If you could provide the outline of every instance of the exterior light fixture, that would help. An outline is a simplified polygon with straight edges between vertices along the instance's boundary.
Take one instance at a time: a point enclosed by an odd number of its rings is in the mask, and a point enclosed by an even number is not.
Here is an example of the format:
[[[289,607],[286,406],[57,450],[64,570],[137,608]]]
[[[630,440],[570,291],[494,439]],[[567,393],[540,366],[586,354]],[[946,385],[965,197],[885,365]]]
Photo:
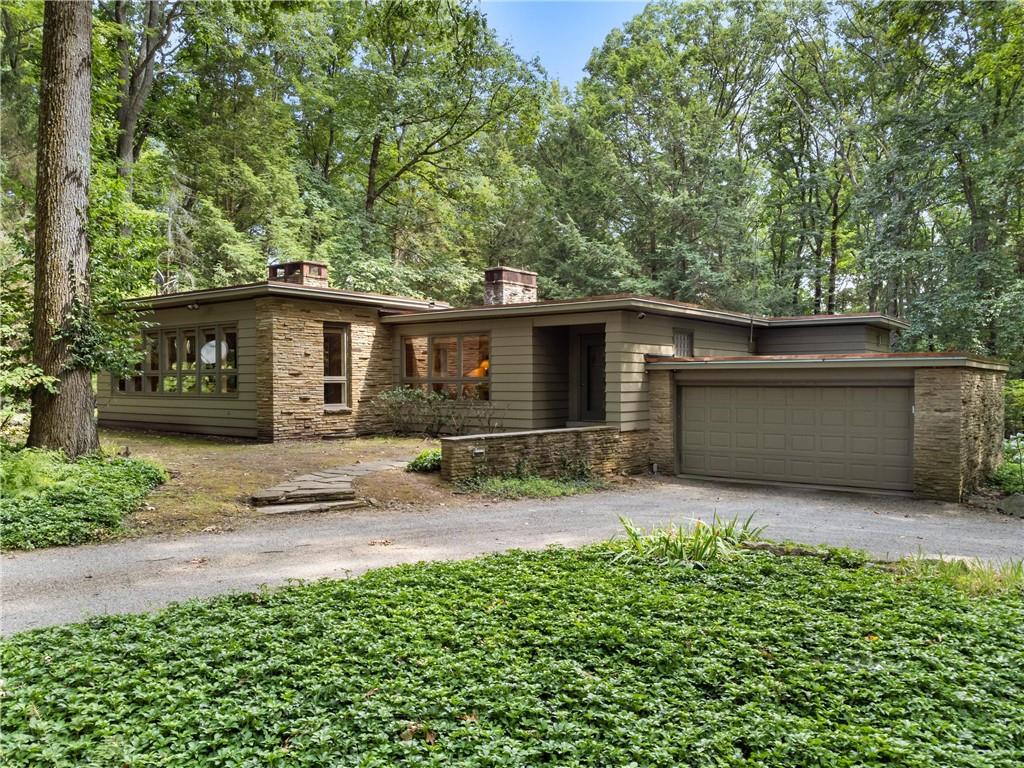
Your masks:
[[[198,310],[201,306],[197,303],[194,302],[189,304],[185,307],[189,310],[192,311]]]

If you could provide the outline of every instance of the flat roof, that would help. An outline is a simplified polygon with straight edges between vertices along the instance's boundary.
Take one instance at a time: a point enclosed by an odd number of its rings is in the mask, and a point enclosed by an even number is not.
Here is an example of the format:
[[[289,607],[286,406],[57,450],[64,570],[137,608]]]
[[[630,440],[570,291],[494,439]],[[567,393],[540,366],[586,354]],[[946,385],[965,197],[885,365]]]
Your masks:
[[[866,313],[773,317],[709,308],[690,303],[633,294],[619,294],[521,303],[452,307],[447,303],[416,298],[302,285],[280,281],[264,281],[256,283],[167,294],[131,299],[128,303],[140,309],[154,309],[239,300],[268,296],[327,301],[372,306],[396,311],[393,316],[383,318],[383,322],[397,324],[491,318],[552,315],[570,313],[621,310],[650,313],[762,328],[776,327],[862,324],[892,330],[909,329],[908,322],[879,313]]]
[[[355,291],[333,288],[323,288],[280,281],[264,281],[256,283],[167,294],[132,299],[128,302],[141,308],[165,308],[239,300],[269,296],[328,301],[372,306],[403,311],[430,312],[435,307],[443,310],[451,306],[446,303],[414,298]]]
[[[815,315],[788,317],[771,317],[710,308],[688,303],[653,297],[629,294],[618,294],[583,298],[440,309],[424,313],[413,312],[386,318],[383,322],[395,324],[448,321],[494,317],[508,317],[616,310],[625,310],[699,319],[738,325],[753,325],[757,327],[785,327],[797,325],[834,325],[863,324],[890,329],[901,330],[909,328],[908,322],[879,313],[866,313],[831,315]]]
[[[669,357],[654,355],[645,355],[647,370],[732,369],[807,368],[825,365],[832,367],[966,367],[1000,371],[1008,370],[1008,364],[1003,361],[955,351],[951,352],[901,352],[879,353],[813,354],[757,355],[726,357]]]

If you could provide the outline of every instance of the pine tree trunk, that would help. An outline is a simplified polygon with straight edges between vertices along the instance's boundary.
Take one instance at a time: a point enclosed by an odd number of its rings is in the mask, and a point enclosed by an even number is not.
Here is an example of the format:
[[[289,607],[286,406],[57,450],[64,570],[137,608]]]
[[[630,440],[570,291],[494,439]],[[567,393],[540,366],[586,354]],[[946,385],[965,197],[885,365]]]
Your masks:
[[[57,378],[57,393],[51,393],[38,386],[34,392],[28,446],[60,449],[73,458],[99,449],[90,369],[74,364],[68,340],[53,337],[66,329],[75,303],[88,307],[88,247],[86,230],[90,159],[91,67],[91,4],[86,0],[45,3],[44,16],[38,146],[33,333],[33,360],[45,374]]]

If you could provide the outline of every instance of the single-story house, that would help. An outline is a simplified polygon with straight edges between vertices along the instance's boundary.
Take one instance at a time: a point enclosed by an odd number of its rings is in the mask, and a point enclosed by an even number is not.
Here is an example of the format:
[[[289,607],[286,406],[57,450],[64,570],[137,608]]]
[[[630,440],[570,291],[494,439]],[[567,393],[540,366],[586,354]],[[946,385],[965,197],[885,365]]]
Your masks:
[[[444,473],[450,477],[505,468],[515,459],[581,450],[603,470],[654,470],[688,476],[916,493],[928,497],[958,499],[993,469],[1001,454],[1002,387],[1007,365],[967,354],[892,352],[889,344],[908,324],[878,313],[768,318],[651,297],[624,294],[537,302],[536,273],[500,266],[485,271],[485,305],[455,308],[439,302],[330,288],[324,264],[300,262],[271,266],[265,282],[150,297],[135,302],[148,319],[142,337],[145,359],[131,378],[99,377],[98,406],[101,425],[272,440],[337,437],[374,433],[388,428],[375,396],[397,385],[426,388],[486,410],[497,433],[445,439]]]

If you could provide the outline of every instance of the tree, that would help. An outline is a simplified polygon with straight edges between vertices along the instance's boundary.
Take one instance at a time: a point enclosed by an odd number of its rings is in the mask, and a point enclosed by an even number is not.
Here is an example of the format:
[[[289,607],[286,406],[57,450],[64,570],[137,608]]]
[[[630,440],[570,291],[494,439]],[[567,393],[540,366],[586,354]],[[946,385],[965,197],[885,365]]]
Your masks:
[[[89,245],[87,241],[91,119],[91,4],[86,0],[46,4],[44,12],[37,173],[36,232],[33,331],[33,361],[43,374],[57,379],[54,391],[40,385],[34,389],[28,446],[61,449],[71,458],[98,450],[91,375],[76,346],[83,321],[87,322],[90,306],[88,276]]]

